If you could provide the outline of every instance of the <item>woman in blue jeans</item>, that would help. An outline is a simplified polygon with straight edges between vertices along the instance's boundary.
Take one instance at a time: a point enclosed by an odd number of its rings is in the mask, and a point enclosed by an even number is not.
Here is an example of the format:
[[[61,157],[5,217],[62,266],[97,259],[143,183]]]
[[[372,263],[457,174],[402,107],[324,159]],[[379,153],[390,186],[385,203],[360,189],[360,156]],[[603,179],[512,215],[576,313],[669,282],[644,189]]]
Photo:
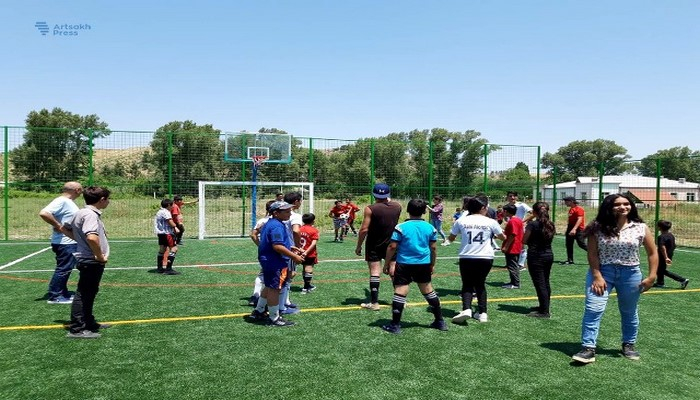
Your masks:
[[[588,364],[595,361],[596,343],[602,317],[611,291],[616,288],[622,325],[622,355],[629,359],[637,360],[641,357],[635,348],[639,324],[638,313],[638,303],[641,293],[649,289],[655,281],[658,264],[658,258],[652,233],[639,216],[636,207],[627,195],[613,194],[606,197],[600,205],[597,217],[586,229],[584,233],[588,238],[588,260],[590,268],[587,275],[586,288],[585,307],[582,324],[582,350],[571,357],[575,361]],[[639,247],[643,245],[646,251],[649,267],[648,276],[643,278],[640,268]]]

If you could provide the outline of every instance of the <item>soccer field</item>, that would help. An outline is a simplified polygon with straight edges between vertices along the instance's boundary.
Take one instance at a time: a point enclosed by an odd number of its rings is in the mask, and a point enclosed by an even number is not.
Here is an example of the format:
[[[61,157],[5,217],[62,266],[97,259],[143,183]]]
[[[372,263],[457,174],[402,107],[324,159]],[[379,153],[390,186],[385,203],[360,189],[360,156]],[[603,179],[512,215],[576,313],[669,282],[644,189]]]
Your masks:
[[[586,367],[570,363],[570,355],[579,350],[584,280],[587,269],[584,253],[577,249],[577,265],[552,267],[552,320],[539,320],[524,316],[537,301],[527,272],[523,272],[521,290],[500,289],[508,278],[501,255],[486,281],[489,293],[489,323],[449,324],[449,332],[427,328],[432,319],[416,286],[411,287],[401,335],[390,335],[379,328],[390,320],[391,282],[383,276],[380,291],[381,310],[374,312],[358,307],[368,296],[367,264],[354,254],[354,237],[343,243],[333,243],[330,235],[321,237],[314,283],[319,289],[305,296],[300,293],[301,276],[297,277],[291,299],[301,307],[301,313],[289,317],[298,324],[288,328],[272,328],[247,322],[244,318],[251,310],[247,303],[258,268],[255,246],[247,239],[187,241],[178,254],[175,267],[183,273],[175,277],[152,273],[157,251],[156,240],[111,243],[112,253],[94,308],[97,320],[114,324],[96,340],[72,340],[65,337],[70,305],[47,305],[44,295],[55,264],[47,243],[1,243],[0,252],[0,398],[8,399],[367,399],[697,399],[700,392],[700,373],[694,355],[700,353],[698,314],[700,250],[678,248],[672,269],[692,281],[685,291],[668,278],[665,289],[653,289],[643,295],[640,304],[641,325],[638,346],[643,358],[635,363],[620,355],[620,320],[614,296],[603,319],[596,362]],[[444,317],[451,318],[461,309],[458,293],[461,285],[457,265],[457,246],[439,247],[434,285],[442,301]],[[555,260],[560,260],[565,249],[562,237],[555,239]],[[73,291],[78,275],[75,271],[68,286]]]

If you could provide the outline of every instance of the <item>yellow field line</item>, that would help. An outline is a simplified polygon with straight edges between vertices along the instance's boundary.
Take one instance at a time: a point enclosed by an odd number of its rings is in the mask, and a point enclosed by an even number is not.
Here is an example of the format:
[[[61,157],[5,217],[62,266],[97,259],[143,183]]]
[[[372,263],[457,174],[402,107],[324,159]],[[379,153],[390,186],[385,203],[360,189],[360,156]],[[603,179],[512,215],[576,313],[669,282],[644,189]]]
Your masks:
[[[249,315],[249,313],[242,313],[200,316],[190,316],[163,318],[142,319],[132,320],[113,321],[103,322],[113,325],[120,325],[173,322],[209,320],[239,318]],[[65,329],[68,325],[58,324],[40,325],[12,326],[0,327],[0,331],[40,330],[55,329]],[[363,309],[359,306],[343,306],[315,308],[300,310],[303,313],[312,313],[338,311],[350,311]],[[691,289],[679,290],[657,290],[645,292],[644,295],[655,295],[685,293],[693,293],[700,292],[700,289]],[[519,301],[537,300],[537,296],[529,296],[525,297],[493,298],[489,299],[489,303],[516,302]],[[578,294],[574,295],[553,295],[550,299],[571,299],[584,298],[585,294]],[[406,306],[413,307],[418,307],[425,306],[426,302],[415,302],[413,303],[407,303]],[[441,304],[461,304],[461,300],[441,300]],[[380,305],[381,308],[390,308],[386,305]],[[616,296],[615,292],[610,296]]]

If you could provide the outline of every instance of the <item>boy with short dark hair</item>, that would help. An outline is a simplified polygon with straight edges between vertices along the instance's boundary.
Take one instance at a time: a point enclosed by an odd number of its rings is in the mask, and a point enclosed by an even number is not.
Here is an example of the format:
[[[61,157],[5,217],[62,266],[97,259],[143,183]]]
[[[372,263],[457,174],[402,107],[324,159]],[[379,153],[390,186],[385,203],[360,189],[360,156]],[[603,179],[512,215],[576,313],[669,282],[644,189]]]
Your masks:
[[[652,286],[657,287],[665,287],[664,281],[664,277],[667,276],[680,283],[681,289],[685,289],[689,283],[689,279],[684,278],[681,276],[666,269],[672,264],[672,260],[676,246],[675,241],[675,237],[670,231],[672,227],[672,222],[665,220],[658,220],[657,226],[661,232],[657,239],[658,259],[657,282]]]
[[[173,205],[171,211],[172,217],[179,231],[176,235],[176,245],[182,245],[182,237],[184,233],[185,229],[183,224],[184,220],[181,209],[184,205],[195,204],[200,199],[196,199],[192,201],[186,202],[183,201],[182,196],[176,194],[173,198]]]
[[[330,209],[329,216],[333,219],[334,231],[335,237],[334,242],[342,242],[344,238],[345,230],[347,224],[348,218],[345,207],[340,200],[335,200],[334,207]]]
[[[520,218],[516,216],[517,209],[515,205],[511,204],[503,205],[503,210],[504,216],[508,221],[504,231],[506,239],[502,244],[501,249],[505,256],[506,262],[506,266],[509,272],[510,282],[501,287],[505,289],[520,289],[520,267],[518,261],[523,247],[522,240],[524,233],[524,229],[523,222]]]
[[[416,282],[421,292],[428,303],[435,318],[429,327],[444,331],[448,329],[442,316],[440,301],[432,286],[431,277],[434,271],[436,256],[437,231],[434,226],[421,218],[427,210],[427,203],[420,199],[412,199],[408,204],[407,208],[409,219],[395,227],[385,258],[385,266],[393,280],[394,286],[394,295],[392,301],[392,323],[382,326],[383,330],[395,334],[400,333],[401,327],[400,322],[411,282]],[[396,263],[391,262],[396,254]]]
[[[161,207],[154,217],[154,232],[158,238],[159,250],[156,263],[157,267],[156,272],[167,275],[179,275],[180,273],[172,268],[178,250],[177,243],[177,235],[179,231],[173,218],[171,212],[173,205],[173,201],[169,199],[163,199],[161,202]]]
[[[68,338],[92,339],[101,337],[99,330],[110,327],[110,324],[101,324],[97,322],[93,314],[94,301],[99,290],[99,285],[110,254],[110,250],[103,221],[101,219],[102,212],[110,203],[110,191],[102,187],[89,187],[83,190],[83,196],[86,206],[75,214],[71,222],[64,226],[68,235],[77,242],[77,250],[74,255],[77,261],[77,269],[81,272],[71,309],[71,318]]]
[[[303,214],[302,219],[303,224],[300,229],[302,255],[305,259],[302,263],[303,269],[303,277],[304,285],[301,292],[302,294],[306,294],[316,289],[316,286],[312,285],[311,282],[313,278],[313,266],[318,263],[317,244],[319,237],[319,231],[314,227],[315,217],[314,213],[306,213],[308,214]]]

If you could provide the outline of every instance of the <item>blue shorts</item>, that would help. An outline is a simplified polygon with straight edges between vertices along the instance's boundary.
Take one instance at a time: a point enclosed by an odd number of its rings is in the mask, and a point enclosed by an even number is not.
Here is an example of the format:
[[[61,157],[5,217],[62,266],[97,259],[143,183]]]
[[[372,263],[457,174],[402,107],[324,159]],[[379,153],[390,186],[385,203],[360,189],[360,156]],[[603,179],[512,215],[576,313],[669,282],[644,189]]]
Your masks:
[[[263,279],[265,287],[277,290],[281,290],[288,278],[288,270],[287,266],[267,266],[263,265],[262,267]]]

